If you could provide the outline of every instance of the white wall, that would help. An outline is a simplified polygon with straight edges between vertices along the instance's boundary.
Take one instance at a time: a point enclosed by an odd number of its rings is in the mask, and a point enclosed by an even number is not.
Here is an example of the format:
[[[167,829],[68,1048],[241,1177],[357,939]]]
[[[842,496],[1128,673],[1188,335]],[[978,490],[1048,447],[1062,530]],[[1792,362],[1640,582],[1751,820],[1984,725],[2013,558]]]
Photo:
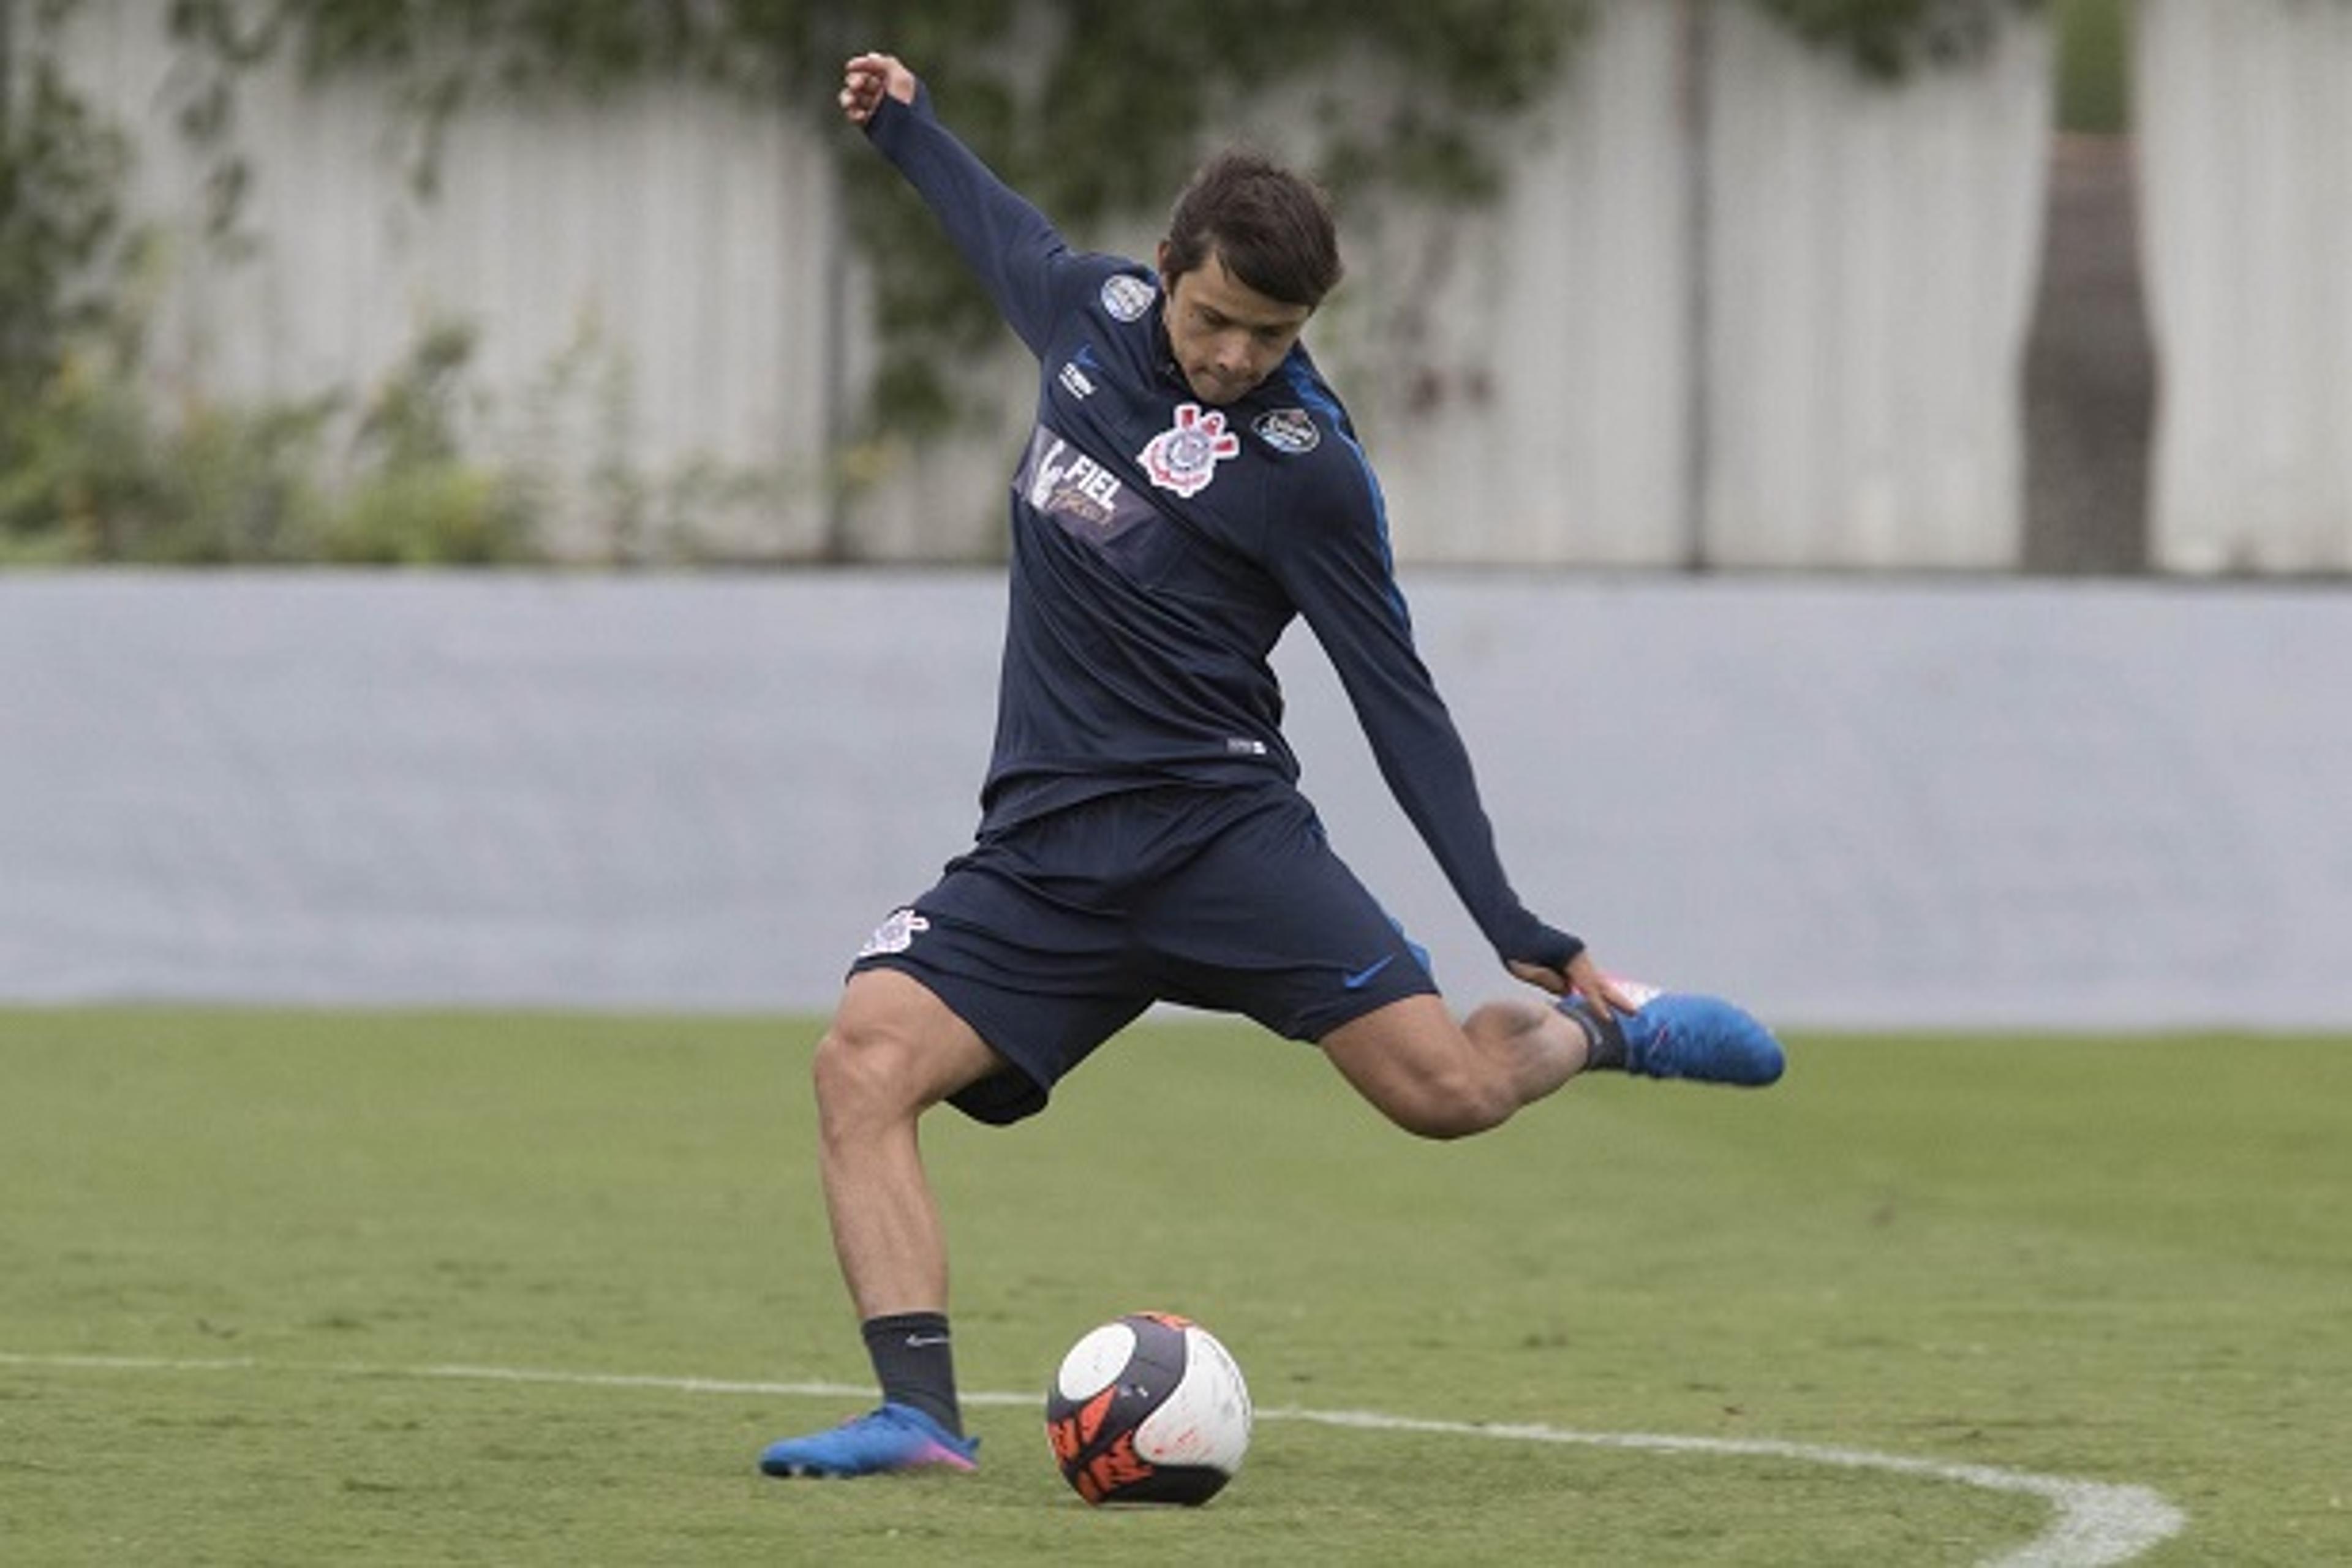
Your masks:
[[[2045,25],[2005,24],[1989,58],[1964,68],[1919,71],[1897,89],[1865,79],[1839,57],[1802,45],[1749,5],[1716,5],[1707,235],[1706,559],[1719,565],[2002,568],[2020,561],[2022,539],[2022,362],[2041,241],[2043,184],[2053,100],[2052,37]]]
[[[1687,554],[1691,403],[1689,174],[1679,68],[1680,6],[1611,3],[1553,98],[1516,129],[1504,201],[1366,241],[1349,232],[1352,276],[1310,337],[1347,397],[1388,492],[1395,548],[1402,559],[1435,563],[1572,562],[1591,565],[1672,566]],[[1428,312],[1421,341],[1402,345],[1376,333],[1416,303]]]
[[[71,574],[0,578],[0,999],[61,1001],[148,998],[821,1009],[863,936],[969,842],[992,725],[1003,578],[982,572],[664,578],[397,574]],[[1514,885],[1622,973],[1727,991],[1787,1025],[2352,1026],[2351,709],[2326,671],[2352,668],[2352,599],[2243,587],[1680,580],[1614,584],[1416,572],[1406,578],[1423,647],[1471,746]],[[1279,650],[1305,780],[1341,852],[1436,959],[1441,980],[1465,1003],[1510,987],[1386,793],[1327,664],[1307,638]]]
[[[781,110],[739,102],[684,82],[635,88],[593,104],[572,100],[472,105],[451,121],[433,196],[417,194],[418,119],[372,85],[345,79],[317,89],[287,62],[239,80],[234,144],[254,171],[239,229],[255,243],[231,255],[204,238],[205,161],[173,124],[194,85],[164,32],[163,7],[116,0],[82,8],[71,25],[70,67],[82,88],[127,123],[139,151],[131,208],[167,237],[170,264],[152,343],[160,384],[170,397],[306,397],[340,385],[365,396],[435,321],[460,320],[478,329],[475,382],[488,391],[486,456],[561,455],[551,466],[572,488],[570,549],[592,556],[610,542],[583,532],[577,492],[599,465],[623,467],[656,488],[698,459],[772,481],[751,508],[701,508],[697,523],[728,553],[806,554],[821,541],[829,397],[827,258],[840,239],[826,150]]]
[[[1532,116],[1502,205],[1384,247],[1355,287],[1373,299],[1336,324],[1337,362],[1389,493],[1399,555],[1423,562],[1630,566],[2009,567],[2021,558],[2022,520],[2021,363],[2041,238],[2042,179],[2053,107],[2053,41],[2046,26],[2011,20],[1983,61],[1916,76],[1898,89],[1864,79],[1843,55],[1806,46],[1743,0],[1690,7],[1613,0],[1552,100]],[[1433,248],[1441,258],[1428,341],[1405,352],[1362,341],[1349,321],[1385,321]]]
[[[1595,31],[1510,155],[1511,188],[1501,206],[1355,229],[1357,270],[1312,333],[1358,412],[1391,496],[1399,554],[1407,561],[1632,566],[2005,568],[2021,554],[2022,354],[2042,213],[2053,41],[2045,16],[2011,20],[1986,60],[1883,87],[1784,33],[1747,0],[1601,0]],[[110,0],[76,13],[75,73],[139,134],[137,210],[174,239],[155,345],[173,397],[368,390],[435,317],[472,321],[502,455],[558,452],[573,502],[600,465],[658,485],[702,460],[770,482],[736,504],[696,503],[687,514],[724,552],[792,556],[824,542],[828,434],[858,396],[872,336],[855,270],[831,265],[842,242],[828,141],[787,110],[657,84],[589,104],[476,105],[454,121],[434,201],[409,189],[415,124],[364,83],[306,88],[288,70],[243,84],[238,142],[257,173],[246,224],[258,248],[229,262],[199,243],[203,165],[172,125],[193,84],[173,62],[156,6]],[[2149,304],[2161,367],[2152,558],[2179,573],[2352,571],[2352,6],[2300,0],[2140,0],[2133,58]],[[1009,442],[997,433],[862,453],[874,484],[848,514],[865,551],[881,559],[988,555],[994,547]],[[1019,423],[1028,372],[1007,353],[1005,422]],[[591,555],[612,542],[583,534],[576,503],[569,547]],[[1399,341],[1412,306],[1426,307],[1422,335]]]
[[[2163,567],[2186,573],[2352,571],[2352,6],[2300,0],[2139,0],[2133,65],[2148,299],[2161,370],[2151,555]]]
[[[1745,0],[1602,0],[1594,34],[1510,154],[1511,193],[1500,208],[1359,229],[1357,271],[1312,334],[1358,411],[1392,499],[1399,553],[1413,561],[1633,565],[2000,565],[2014,559],[2018,533],[2017,375],[2049,99],[2047,29],[2013,22],[1990,60],[1888,91],[1769,26]],[[258,250],[227,265],[196,242],[200,167],[171,123],[183,96],[155,6],[90,5],[75,22],[77,73],[138,132],[143,157],[136,205],[179,237],[158,343],[175,388],[289,395],[376,381],[432,318],[473,321],[503,443],[563,451],[573,479],[616,461],[656,481],[700,457],[777,480],[754,504],[697,520],[738,552],[790,555],[822,541],[828,416],[855,404],[871,323],[856,316],[837,345],[839,226],[826,139],[785,110],[656,84],[599,104],[474,105],[454,121],[435,200],[410,191],[415,124],[365,83],[307,88],[287,68],[240,88],[238,142],[257,174],[247,219]],[[852,514],[867,552],[889,560],[992,550],[1008,448],[994,437],[881,451],[880,484]],[[1706,132],[1696,133],[1684,49],[1693,16],[1707,22]],[[1020,416],[1027,374],[1006,356],[1008,419]],[[1423,305],[1426,337],[1396,342],[1400,310]],[[544,391],[566,354],[583,367],[566,397]]]

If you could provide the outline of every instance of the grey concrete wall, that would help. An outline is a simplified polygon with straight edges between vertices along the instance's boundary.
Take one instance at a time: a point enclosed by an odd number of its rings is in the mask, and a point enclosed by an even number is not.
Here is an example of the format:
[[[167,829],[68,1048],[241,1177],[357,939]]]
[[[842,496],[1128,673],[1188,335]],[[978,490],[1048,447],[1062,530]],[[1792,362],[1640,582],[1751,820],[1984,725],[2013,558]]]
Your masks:
[[[0,578],[0,1000],[129,998],[821,1009],[865,932],[968,840],[989,736],[1003,584],[995,574],[846,574],[728,578],[113,574]],[[1792,1025],[2352,1026],[2352,597],[2339,592],[1963,582],[1602,580],[1419,573],[1407,581],[1424,649],[1474,749],[1515,883],[1627,973],[1723,990]],[[1307,779],[1342,850],[1436,959],[1463,1002],[1507,987],[1380,783],[1320,652],[1296,637],[1280,653]]]

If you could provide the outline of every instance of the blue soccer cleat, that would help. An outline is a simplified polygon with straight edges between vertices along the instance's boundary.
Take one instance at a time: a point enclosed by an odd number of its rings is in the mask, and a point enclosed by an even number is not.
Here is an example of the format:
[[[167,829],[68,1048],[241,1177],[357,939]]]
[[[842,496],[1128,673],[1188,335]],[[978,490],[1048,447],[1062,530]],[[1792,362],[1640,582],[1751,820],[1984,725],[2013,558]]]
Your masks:
[[[1601,1060],[1594,1065],[1616,1066],[1634,1075],[1762,1088],[1780,1079],[1786,1063],[1783,1049],[1769,1029],[1746,1011],[1720,998],[1697,994],[1664,991],[1620,980],[1617,984],[1636,1003],[1636,1011],[1618,1014],[1613,1030],[1604,1023],[1600,1029],[1622,1037],[1623,1060]],[[1589,1024],[1592,1016],[1577,998],[1560,1004]]]
[[[760,1459],[760,1469],[770,1476],[833,1479],[913,1471],[934,1467],[967,1471],[975,1469],[979,1439],[958,1437],[923,1412],[905,1405],[887,1403],[878,1409],[827,1430],[771,1444]]]

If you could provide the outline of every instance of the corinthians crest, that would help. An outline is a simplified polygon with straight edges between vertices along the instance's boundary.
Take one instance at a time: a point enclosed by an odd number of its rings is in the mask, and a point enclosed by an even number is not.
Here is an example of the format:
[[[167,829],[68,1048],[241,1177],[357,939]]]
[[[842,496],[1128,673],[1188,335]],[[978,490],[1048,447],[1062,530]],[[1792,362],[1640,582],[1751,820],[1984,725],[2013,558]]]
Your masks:
[[[1199,405],[1188,402],[1176,406],[1174,426],[1154,437],[1137,458],[1153,486],[1189,499],[1213,481],[1217,461],[1236,456],[1241,451],[1240,437],[1226,428],[1225,416],[1220,410],[1203,411]]]

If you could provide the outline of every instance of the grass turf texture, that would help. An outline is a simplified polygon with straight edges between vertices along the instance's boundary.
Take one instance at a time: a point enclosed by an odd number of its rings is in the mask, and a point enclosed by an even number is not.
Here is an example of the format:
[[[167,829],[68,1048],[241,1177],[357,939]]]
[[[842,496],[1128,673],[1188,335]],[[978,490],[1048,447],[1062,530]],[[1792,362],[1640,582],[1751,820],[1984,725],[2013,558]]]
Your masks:
[[[814,1181],[806,1021],[105,1010],[0,1013],[0,1557],[32,1563],[1250,1562],[1976,1563],[2032,1539],[2050,1518],[2042,1501],[1930,1479],[1774,1458],[1644,1454],[1263,1421],[1243,1478],[1203,1511],[1089,1511],[1053,1473],[1034,1405],[976,1407],[982,1472],[839,1486],[761,1480],[751,1467],[765,1440],[852,1413],[857,1400],[419,1376],[428,1365],[862,1384],[868,1374],[833,1268]],[[1137,1029],[1068,1085],[1046,1117],[1006,1133],[934,1117],[926,1144],[956,1246],[958,1359],[970,1389],[1037,1391],[1077,1333],[1126,1309],[1171,1307],[1206,1321],[1241,1359],[1260,1404],[1613,1431],[1776,1438],[2156,1487],[2190,1518],[2147,1563],[2352,1561],[2350,1047],[2302,1039],[1799,1038],[1790,1079],[1760,1096],[1609,1079],[1583,1083],[1486,1139],[1429,1146],[1385,1128],[1308,1049],[1214,1023]],[[200,1371],[68,1364],[75,1354],[243,1363]]]

